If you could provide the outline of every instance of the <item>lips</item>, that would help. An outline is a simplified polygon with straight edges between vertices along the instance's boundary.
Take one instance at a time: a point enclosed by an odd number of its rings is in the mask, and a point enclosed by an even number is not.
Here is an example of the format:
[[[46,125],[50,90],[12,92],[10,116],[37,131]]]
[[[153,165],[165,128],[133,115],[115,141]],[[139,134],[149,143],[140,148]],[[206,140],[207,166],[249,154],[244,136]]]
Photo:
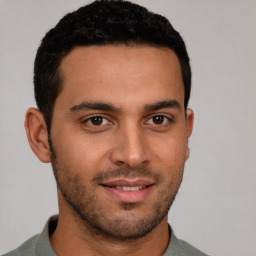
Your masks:
[[[127,202],[133,203],[143,201],[152,191],[155,184],[153,181],[144,179],[129,180],[127,179],[120,179],[116,180],[113,180],[105,182],[101,184],[102,188],[107,192],[109,196],[119,201],[129,203]]]

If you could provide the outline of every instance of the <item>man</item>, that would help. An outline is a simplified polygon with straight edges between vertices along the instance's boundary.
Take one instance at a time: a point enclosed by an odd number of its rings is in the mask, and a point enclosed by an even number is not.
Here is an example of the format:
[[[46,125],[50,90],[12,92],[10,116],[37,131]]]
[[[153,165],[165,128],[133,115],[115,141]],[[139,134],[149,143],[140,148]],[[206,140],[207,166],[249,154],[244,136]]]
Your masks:
[[[35,98],[39,109],[31,108],[27,111],[25,125],[29,143],[33,151],[42,162],[51,162],[58,189],[59,215],[49,219],[42,233],[33,237],[18,248],[5,255],[64,255],[200,255],[206,255],[189,244],[176,238],[167,221],[167,214],[181,183],[185,162],[189,156],[188,139],[191,135],[193,123],[193,111],[187,107],[190,95],[191,77],[189,58],[183,41],[179,34],[164,17],[149,12],[143,7],[124,1],[97,1],[65,16],[52,30],[45,35],[38,50],[35,62],[34,79]]]

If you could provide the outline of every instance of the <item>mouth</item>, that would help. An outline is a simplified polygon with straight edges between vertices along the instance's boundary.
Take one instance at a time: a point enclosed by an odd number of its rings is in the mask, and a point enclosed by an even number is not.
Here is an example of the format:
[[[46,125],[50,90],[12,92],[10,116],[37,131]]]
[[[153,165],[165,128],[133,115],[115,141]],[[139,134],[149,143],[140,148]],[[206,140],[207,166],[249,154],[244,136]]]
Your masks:
[[[152,192],[155,185],[156,184],[152,181],[143,179],[132,180],[120,179],[118,180],[114,180],[106,182],[100,184],[102,187],[107,193],[111,198],[121,202],[132,203],[139,202],[145,200],[148,195]]]
[[[114,188],[125,191],[136,191],[141,190],[146,188],[148,186],[139,186],[133,187],[119,186],[115,186]]]

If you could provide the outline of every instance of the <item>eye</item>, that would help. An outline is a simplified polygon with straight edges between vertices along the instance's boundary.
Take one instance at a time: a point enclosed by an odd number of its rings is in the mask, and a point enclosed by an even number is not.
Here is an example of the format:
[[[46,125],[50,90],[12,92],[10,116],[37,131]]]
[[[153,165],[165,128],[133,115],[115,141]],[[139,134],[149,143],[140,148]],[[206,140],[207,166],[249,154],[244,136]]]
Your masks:
[[[98,126],[104,124],[104,120],[106,123],[106,119],[100,116],[96,116],[92,117],[88,120],[90,124],[95,125],[93,126]]]
[[[152,117],[152,122],[157,125],[161,125],[162,124],[166,121],[166,117],[165,117],[161,115],[157,115],[157,116]]]
[[[153,116],[149,119],[146,121],[146,124],[156,128],[166,128],[172,123],[172,119],[171,118],[166,116],[167,115],[155,115]]]
[[[110,124],[111,122],[107,119],[101,116],[96,116],[98,115],[94,116],[93,116],[83,121],[83,124],[85,124],[92,127],[98,127]]]

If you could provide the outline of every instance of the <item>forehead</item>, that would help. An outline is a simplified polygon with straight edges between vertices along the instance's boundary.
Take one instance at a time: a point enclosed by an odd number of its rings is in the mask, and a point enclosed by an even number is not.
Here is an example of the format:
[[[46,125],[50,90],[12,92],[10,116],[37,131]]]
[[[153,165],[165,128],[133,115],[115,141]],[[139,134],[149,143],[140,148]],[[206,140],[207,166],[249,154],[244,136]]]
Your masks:
[[[102,46],[78,47],[74,49],[66,56],[63,59],[60,66],[60,73],[63,79],[63,89],[59,96],[64,97],[73,104],[77,104],[82,100],[113,101],[118,104],[126,102],[130,104],[137,99],[143,101],[157,101],[161,98],[176,98],[183,106],[184,93],[181,69],[177,56],[171,49],[163,47],[141,46],[108,45]]]
[[[166,47],[157,47],[142,45],[129,46],[121,45],[106,45],[104,46],[99,46],[77,47],[72,50],[65,56],[61,62],[60,68],[63,74],[68,77],[70,73],[75,74],[83,73],[85,72],[91,74],[91,71],[98,72],[97,75],[109,73],[117,75],[118,74],[123,75],[122,71],[126,74],[131,71],[133,75],[139,74],[141,72],[153,71],[156,73],[160,71],[160,67],[162,75],[166,69],[165,67],[171,71],[179,73],[180,67],[178,58],[172,50]],[[86,65],[88,69],[84,69]]]

